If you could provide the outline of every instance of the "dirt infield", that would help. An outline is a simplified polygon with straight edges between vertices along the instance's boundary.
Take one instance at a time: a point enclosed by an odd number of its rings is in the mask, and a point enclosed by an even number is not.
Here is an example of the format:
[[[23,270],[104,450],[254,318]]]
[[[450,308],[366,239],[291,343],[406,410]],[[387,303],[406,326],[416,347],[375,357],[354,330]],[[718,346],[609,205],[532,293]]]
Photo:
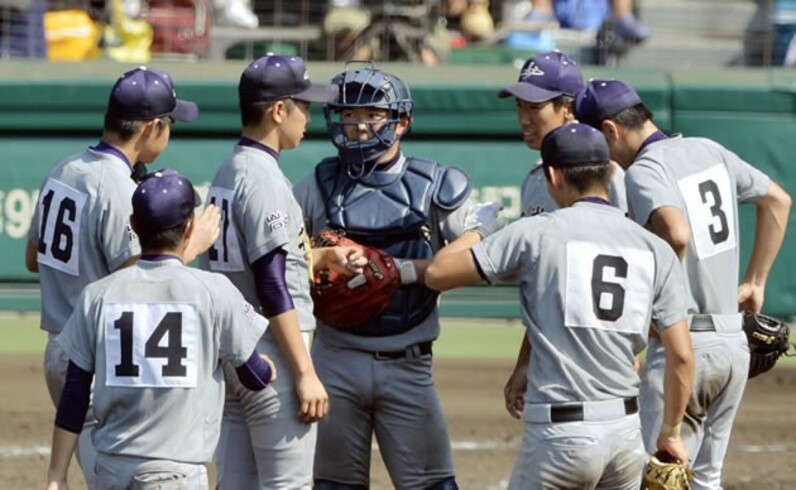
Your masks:
[[[436,381],[449,422],[460,486],[464,489],[505,489],[520,441],[521,425],[509,417],[503,409],[501,396],[502,386],[511,366],[508,361],[468,361],[440,359],[436,361]],[[792,463],[796,458],[796,417],[793,412],[796,400],[796,367],[783,367],[750,382],[734,431],[725,471],[725,489],[777,489],[796,488],[796,467]],[[2,355],[0,359],[0,423],[0,488],[17,489],[44,488],[53,415],[54,411],[46,394],[38,355]],[[372,489],[392,488],[375,451]],[[70,478],[71,488],[84,488],[77,466],[73,464]]]

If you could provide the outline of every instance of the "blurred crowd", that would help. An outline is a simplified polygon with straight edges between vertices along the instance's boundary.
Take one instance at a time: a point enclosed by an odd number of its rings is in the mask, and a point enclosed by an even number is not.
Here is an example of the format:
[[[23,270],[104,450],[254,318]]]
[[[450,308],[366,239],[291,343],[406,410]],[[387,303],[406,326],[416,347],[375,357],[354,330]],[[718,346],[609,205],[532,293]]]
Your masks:
[[[457,50],[474,46],[502,46],[523,51],[544,51],[556,48],[554,35],[560,29],[582,33],[582,39],[591,39],[596,50],[613,50],[620,55],[651,37],[651,30],[642,22],[643,8],[632,0],[20,0],[0,0],[0,58],[19,57],[45,57],[55,60],[79,60],[104,57],[123,62],[148,62],[152,55],[201,58],[210,56],[214,29],[224,28],[224,36],[234,38],[239,31],[241,41],[258,42],[269,49],[285,51],[279,32],[304,29],[306,39],[296,53],[312,59],[347,60],[401,60],[433,65],[446,61]],[[796,64],[796,41],[787,57],[785,63]],[[221,54],[228,57],[238,56],[225,50]]]

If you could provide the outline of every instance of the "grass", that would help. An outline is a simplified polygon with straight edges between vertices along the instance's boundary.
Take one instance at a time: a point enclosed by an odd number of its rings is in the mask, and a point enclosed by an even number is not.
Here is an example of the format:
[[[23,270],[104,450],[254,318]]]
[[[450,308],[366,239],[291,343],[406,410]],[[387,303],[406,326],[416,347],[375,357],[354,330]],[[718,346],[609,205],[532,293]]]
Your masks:
[[[30,314],[0,313],[0,354],[16,353],[18,354],[43,353],[47,340],[47,333],[43,331],[39,328],[39,318],[38,314]]]

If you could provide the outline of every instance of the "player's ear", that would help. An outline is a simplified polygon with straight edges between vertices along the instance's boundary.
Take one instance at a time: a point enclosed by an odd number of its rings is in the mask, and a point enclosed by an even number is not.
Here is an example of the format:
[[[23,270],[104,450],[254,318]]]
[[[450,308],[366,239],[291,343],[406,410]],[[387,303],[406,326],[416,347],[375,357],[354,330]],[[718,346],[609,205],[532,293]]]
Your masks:
[[[402,116],[396,125],[396,129],[395,132],[397,136],[402,136],[407,131],[410,126],[412,122],[412,117]]]
[[[609,144],[618,141],[620,138],[620,129],[618,125],[612,120],[607,119],[602,121],[600,127],[601,130]]]
[[[138,229],[134,214],[129,215],[129,221],[130,227],[134,233],[138,234]]]
[[[188,219],[183,236],[184,243],[188,243],[193,234],[195,226],[195,216]]]

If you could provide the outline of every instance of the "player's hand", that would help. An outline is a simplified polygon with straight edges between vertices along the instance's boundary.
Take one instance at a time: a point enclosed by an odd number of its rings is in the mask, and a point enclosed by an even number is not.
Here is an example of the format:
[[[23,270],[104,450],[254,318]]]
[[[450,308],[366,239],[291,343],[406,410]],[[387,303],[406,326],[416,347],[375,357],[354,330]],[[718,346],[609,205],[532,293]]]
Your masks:
[[[266,354],[258,353],[261,359],[270,367],[271,373],[271,377],[268,383],[272,383],[277,380],[277,369],[275,365],[271,359]]]
[[[328,413],[329,405],[328,395],[320,380],[315,372],[311,372],[298,376],[295,384],[300,404],[300,409],[298,415],[299,419],[306,423],[311,423],[316,422],[322,418]]]
[[[191,263],[195,258],[209,249],[214,244],[220,233],[220,224],[221,214],[218,208],[214,205],[210,204],[205,209],[202,214],[194,219],[194,229],[183,257],[183,262],[187,264]]]
[[[527,375],[525,369],[515,369],[510,376],[504,388],[504,392],[505,406],[509,414],[514,418],[519,420],[522,416],[522,412],[524,408],[524,396],[527,389]]]
[[[760,312],[764,301],[765,288],[762,286],[750,283],[741,283],[738,288],[738,295],[739,311],[748,311]]]
[[[333,247],[325,247],[318,249],[321,253],[316,269],[324,270],[328,269],[343,275],[350,276],[356,275],[363,272],[363,268],[367,263],[361,248],[354,246],[335,246]]]
[[[494,202],[484,202],[486,203],[473,204],[466,209],[464,224],[464,231],[475,231],[484,239],[502,228],[506,225],[506,218],[499,213],[504,208],[500,203]]]
[[[49,482],[47,486],[47,490],[68,490],[68,486],[67,481],[66,481],[53,480]]]
[[[681,437],[672,438],[667,437],[660,435],[657,440],[657,450],[667,453],[673,457],[680,460],[683,464],[688,465],[689,459],[689,452]]]

